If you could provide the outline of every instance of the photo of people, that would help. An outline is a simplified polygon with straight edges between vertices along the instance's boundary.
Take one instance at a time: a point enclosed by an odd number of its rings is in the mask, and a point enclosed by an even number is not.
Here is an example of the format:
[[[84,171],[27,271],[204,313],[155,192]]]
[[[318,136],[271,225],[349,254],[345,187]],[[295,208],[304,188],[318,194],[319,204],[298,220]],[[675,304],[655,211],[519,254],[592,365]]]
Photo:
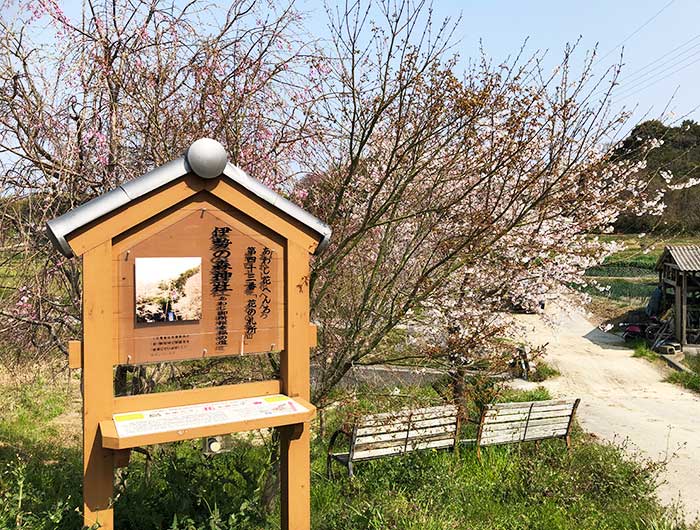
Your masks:
[[[156,323],[182,321],[196,321],[201,319],[202,308],[202,290],[201,257],[159,257],[155,258],[135,258],[136,313],[136,322],[141,323]]]

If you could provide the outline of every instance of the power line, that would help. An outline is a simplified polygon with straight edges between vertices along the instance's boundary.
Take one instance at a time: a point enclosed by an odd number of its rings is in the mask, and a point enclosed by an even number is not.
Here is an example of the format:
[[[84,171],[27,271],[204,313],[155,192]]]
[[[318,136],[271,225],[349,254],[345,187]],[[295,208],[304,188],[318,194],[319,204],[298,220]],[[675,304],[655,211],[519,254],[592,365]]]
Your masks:
[[[598,59],[594,62],[599,62],[617,50],[650,23],[656,18],[671,5],[676,1],[674,0],[670,0],[667,4],[658,11],[650,18],[630,34],[622,41],[620,43]]]
[[[682,65],[689,60],[700,55],[700,49],[690,55],[678,61],[663,65],[664,66],[661,70],[650,76],[645,75],[632,82],[622,83],[618,86],[625,88],[618,88],[618,95],[625,92],[632,90],[641,85],[649,82],[671,70],[674,72],[684,69],[686,65]],[[691,61],[688,65],[695,63],[697,61]],[[682,66],[676,70],[672,70],[678,66]]]
[[[636,74],[646,69],[650,66],[660,61],[669,55],[680,49],[684,47],[688,44],[700,38],[700,34],[699,34],[662,55],[653,61],[629,73],[625,79],[632,77]],[[697,45],[692,46],[689,50],[694,48],[700,44],[700,43],[695,44]],[[686,54],[687,50],[678,55]]]
[[[700,62],[700,58],[697,59],[670,73],[663,77],[658,79],[639,89],[616,99],[619,101],[626,99],[662,81],[691,66],[699,62]]]
[[[665,61],[649,69],[654,64],[669,56],[679,48],[677,48],[668,52],[654,61],[650,63],[630,74],[622,78],[619,82],[619,84],[629,84],[648,76],[653,72],[657,70],[667,68],[671,62],[682,62],[690,57],[686,57],[680,60],[681,56],[687,55],[700,47],[700,42],[693,45]],[[699,35],[690,40],[698,39]],[[694,53],[689,56],[694,56]]]

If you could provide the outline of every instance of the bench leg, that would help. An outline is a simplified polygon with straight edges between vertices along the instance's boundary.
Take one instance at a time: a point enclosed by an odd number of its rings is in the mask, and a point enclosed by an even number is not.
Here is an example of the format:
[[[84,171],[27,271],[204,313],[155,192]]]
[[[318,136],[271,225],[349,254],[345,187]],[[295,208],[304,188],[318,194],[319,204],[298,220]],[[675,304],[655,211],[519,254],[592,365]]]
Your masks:
[[[349,476],[350,479],[354,478],[354,473],[352,460],[348,459],[348,466],[347,464]]]
[[[482,463],[481,446],[477,444],[477,457],[479,462]]]
[[[331,455],[328,455],[327,458],[326,468],[327,478],[330,480],[334,480],[334,475],[332,467],[333,461],[334,460]]]

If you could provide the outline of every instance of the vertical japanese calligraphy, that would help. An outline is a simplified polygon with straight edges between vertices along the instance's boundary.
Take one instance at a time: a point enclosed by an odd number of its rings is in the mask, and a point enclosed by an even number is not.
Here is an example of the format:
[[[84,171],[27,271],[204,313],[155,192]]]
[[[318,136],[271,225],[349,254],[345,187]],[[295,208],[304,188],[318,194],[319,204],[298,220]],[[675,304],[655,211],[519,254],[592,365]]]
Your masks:
[[[244,262],[245,276],[245,294],[250,297],[247,301],[245,312],[245,338],[251,340],[257,331],[256,315],[257,313],[256,276],[255,268],[256,270],[257,250],[255,246],[249,246],[246,251]]]
[[[230,249],[231,241],[228,235],[232,228],[226,227],[215,227],[211,234],[212,265],[211,270],[211,290],[216,302],[216,350],[223,350],[228,343],[228,294],[230,290],[231,268],[229,260],[231,253]]]
[[[260,257],[260,318],[267,319],[271,311],[270,305],[271,303],[271,270],[272,252],[270,248],[264,247]]]

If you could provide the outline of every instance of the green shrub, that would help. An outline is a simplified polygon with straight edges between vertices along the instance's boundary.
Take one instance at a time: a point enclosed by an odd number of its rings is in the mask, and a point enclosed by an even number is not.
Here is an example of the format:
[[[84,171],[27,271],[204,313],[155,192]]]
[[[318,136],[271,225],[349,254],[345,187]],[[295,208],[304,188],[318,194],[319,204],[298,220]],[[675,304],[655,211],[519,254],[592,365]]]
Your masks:
[[[689,372],[679,372],[672,372],[666,379],[667,381],[681,386],[687,389],[700,393],[700,374]]]
[[[650,276],[654,271],[654,267],[644,268],[636,266],[627,266],[616,264],[614,265],[603,265],[590,268],[586,270],[586,276],[597,277],[643,277]]]
[[[560,372],[543,361],[538,361],[536,365],[534,370],[529,374],[529,380],[535,382],[541,382],[546,380],[560,375]]]
[[[657,285],[655,282],[642,282],[632,281],[621,278],[615,278],[611,279],[603,279],[597,280],[598,286],[589,285],[581,289],[588,294],[595,296],[604,296],[616,300],[642,299],[647,300]]]
[[[655,361],[659,360],[659,356],[657,353],[650,349],[647,342],[643,340],[637,340],[633,345],[634,349],[632,357],[639,358],[643,358],[650,361]]]

